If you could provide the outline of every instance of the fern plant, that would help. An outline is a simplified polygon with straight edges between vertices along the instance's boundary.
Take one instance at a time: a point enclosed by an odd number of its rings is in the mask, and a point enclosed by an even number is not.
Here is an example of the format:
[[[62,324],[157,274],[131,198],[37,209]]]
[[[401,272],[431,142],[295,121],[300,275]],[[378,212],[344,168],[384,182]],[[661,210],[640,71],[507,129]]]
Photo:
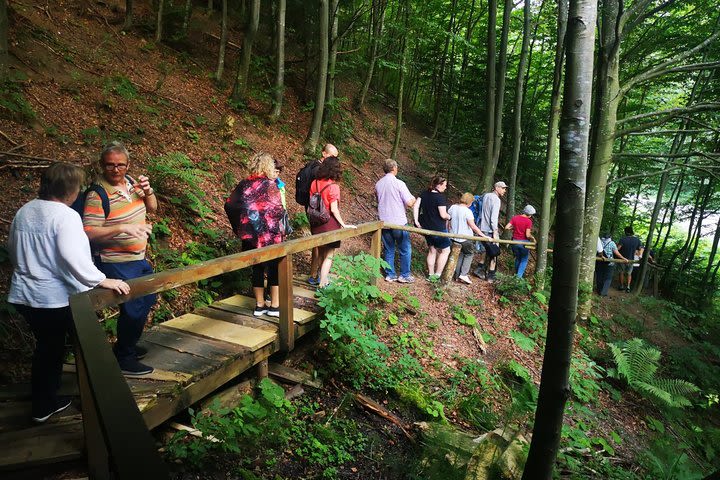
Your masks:
[[[617,367],[616,371],[610,371],[611,376],[625,379],[630,387],[651,400],[669,407],[685,408],[692,405],[688,397],[700,391],[694,384],[681,379],[665,378],[658,378],[657,373],[660,362],[661,354],[660,350],[638,338],[634,338],[625,342],[618,342],[609,344],[612,353]]]

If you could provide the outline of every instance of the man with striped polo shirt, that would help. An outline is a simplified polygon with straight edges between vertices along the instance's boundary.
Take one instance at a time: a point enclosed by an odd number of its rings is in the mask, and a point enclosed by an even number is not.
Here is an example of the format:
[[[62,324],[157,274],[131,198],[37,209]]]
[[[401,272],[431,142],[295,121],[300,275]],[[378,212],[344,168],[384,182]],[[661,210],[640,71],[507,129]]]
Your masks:
[[[157,199],[147,177],[141,174],[135,179],[127,174],[130,160],[128,151],[121,142],[112,142],[103,149],[99,160],[102,176],[97,182],[104,189],[109,201],[109,211],[105,211],[100,195],[92,190],[87,193],[83,216],[84,228],[91,242],[99,248],[98,268],[110,278],[127,280],[154,273],[145,257],[147,239],[153,227],[146,223],[146,213],[157,211]],[[138,361],[146,353],[145,349],[136,346],[145,325],[149,312],[157,297],[153,294],[131,300],[120,305],[120,314],[117,324],[117,338],[114,351],[123,374],[127,376],[138,376],[151,373],[154,369]]]

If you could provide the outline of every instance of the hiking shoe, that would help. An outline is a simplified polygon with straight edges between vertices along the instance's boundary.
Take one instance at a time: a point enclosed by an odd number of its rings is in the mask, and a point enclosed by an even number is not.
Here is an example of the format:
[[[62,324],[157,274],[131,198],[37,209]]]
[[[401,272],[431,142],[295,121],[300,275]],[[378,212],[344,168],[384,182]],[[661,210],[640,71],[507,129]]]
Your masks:
[[[485,269],[484,265],[479,265],[472,273],[473,273],[473,275],[479,278],[485,278]]]
[[[398,281],[398,277],[394,276],[388,275],[385,277],[385,281],[388,282],[394,282]]]
[[[71,398],[66,396],[59,396],[56,400],[55,407],[49,411],[33,414],[32,418],[33,422],[38,423],[43,423],[47,421],[51,416],[64,410],[68,408],[71,404]]]
[[[256,305],[255,309],[254,307],[253,315],[257,317],[261,316],[267,313],[268,313],[268,308],[263,305],[262,306],[258,306]]]
[[[415,278],[411,275],[406,275],[408,276],[402,276],[397,279],[398,282],[401,283],[406,284],[410,284],[415,282]]]
[[[271,317],[278,317],[280,316],[280,312],[279,307],[269,307],[267,310],[267,315]]]
[[[494,283],[496,280],[496,272],[494,271],[488,271],[487,273],[486,280],[490,283]]]
[[[124,360],[120,365],[121,370],[123,375],[131,377],[137,376],[141,376],[149,374],[153,372],[154,368],[146,365],[136,360]]]
[[[631,288],[629,287],[628,287],[624,290],[628,293],[632,292],[631,291]]]
[[[149,351],[145,348],[138,345],[136,345],[135,348],[135,358],[139,360],[145,357],[148,352]]]
[[[473,283],[467,275],[461,275],[457,278],[460,282],[470,285]]]
[[[313,286],[318,286],[319,284],[319,278],[317,277],[309,276],[307,281],[308,281],[309,284]]]

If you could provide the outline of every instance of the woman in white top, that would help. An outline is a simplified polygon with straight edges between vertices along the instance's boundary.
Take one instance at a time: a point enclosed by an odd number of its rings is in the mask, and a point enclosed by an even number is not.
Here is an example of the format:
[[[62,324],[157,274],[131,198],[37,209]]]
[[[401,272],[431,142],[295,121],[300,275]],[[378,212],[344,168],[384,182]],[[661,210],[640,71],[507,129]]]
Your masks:
[[[459,203],[452,205],[448,211],[450,218],[450,233],[473,236],[473,232],[482,237],[482,232],[475,223],[472,212],[469,208],[475,197],[470,193],[464,193],[461,197]],[[464,283],[468,284],[472,283],[468,275],[470,270],[475,248],[474,241],[454,237],[453,242],[461,244],[461,250],[454,273],[454,278]]]
[[[35,422],[42,423],[55,413],[63,410],[70,405],[70,399],[57,397],[61,376],[66,335],[72,331],[73,322],[69,304],[69,296],[88,290],[96,286],[111,289],[121,294],[129,294],[129,286],[121,280],[108,279],[92,263],[89,241],[84,231],[80,215],[69,207],[77,197],[85,176],[82,168],[66,163],[54,163],[42,173],[38,199],[29,202],[19,209],[10,227],[8,245],[11,261],[14,267],[8,299],[27,321],[36,340],[32,366],[32,417]]]

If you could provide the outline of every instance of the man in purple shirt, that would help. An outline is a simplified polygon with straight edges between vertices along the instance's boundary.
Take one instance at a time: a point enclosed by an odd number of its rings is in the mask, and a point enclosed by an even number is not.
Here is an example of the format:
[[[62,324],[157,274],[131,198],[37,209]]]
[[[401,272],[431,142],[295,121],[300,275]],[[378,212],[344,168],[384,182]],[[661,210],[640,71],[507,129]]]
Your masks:
[[[378,200],[378,214],[381,221],[391,224],[400,225],[407,225],[406,209],[413,206],[415,202],[415,198],[408,189],[405,183],[397,178],[398,168],[397,162],[388,158],[384,163],[384,171],[386,175],[377,182],[375,187]],[[389,265],[385,272],[387,282],[414,283],[414,278],[410,275],[411,253],[411,245],[408,231],[392,229],[382,229],[382,241],[384,249],[384,259]],[[399,251],[400,275],[396,274],[394,267],[396,245]]]

